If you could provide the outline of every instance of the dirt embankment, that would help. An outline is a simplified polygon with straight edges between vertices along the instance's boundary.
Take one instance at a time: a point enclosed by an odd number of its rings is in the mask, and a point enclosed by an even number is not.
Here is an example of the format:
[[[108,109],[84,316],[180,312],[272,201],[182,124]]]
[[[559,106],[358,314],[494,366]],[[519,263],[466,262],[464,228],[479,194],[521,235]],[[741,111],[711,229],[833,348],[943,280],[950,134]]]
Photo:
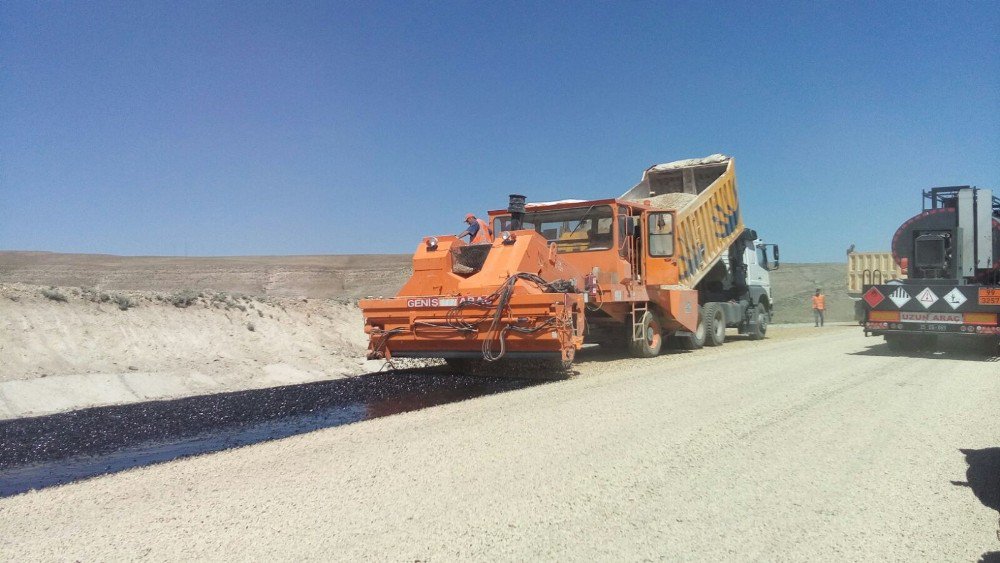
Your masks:
[[[78,288],[0,284],[0,418],[44,413],[80,407],[303,382],[371,371],[380,367],[364,360],[367,341],[361,329],[363,320],[353,300],[273,298],[204,291],[168,293],[82,290]]]

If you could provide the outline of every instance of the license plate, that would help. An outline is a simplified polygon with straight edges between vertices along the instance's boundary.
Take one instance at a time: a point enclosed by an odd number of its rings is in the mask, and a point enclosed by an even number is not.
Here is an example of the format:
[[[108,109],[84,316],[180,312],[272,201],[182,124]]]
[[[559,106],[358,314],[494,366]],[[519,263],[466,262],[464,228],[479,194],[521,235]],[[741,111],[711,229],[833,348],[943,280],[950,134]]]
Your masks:
[[[984,305],[1000,305],[1000,289],[986,288],[979,288],[979,304]]]

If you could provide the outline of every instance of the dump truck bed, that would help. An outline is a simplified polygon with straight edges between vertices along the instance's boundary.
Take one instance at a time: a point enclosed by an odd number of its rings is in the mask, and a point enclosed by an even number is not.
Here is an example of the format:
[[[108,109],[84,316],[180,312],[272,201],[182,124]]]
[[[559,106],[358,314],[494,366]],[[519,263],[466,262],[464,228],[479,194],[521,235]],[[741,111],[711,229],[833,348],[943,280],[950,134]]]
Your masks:
[[[906,279],[906,275],[895,261],[891,252],[851,252],[848,256],[848,293],[852,296],[860,297],[866,285],[879,284],[892,280]]]
[[[619,199],[638,202],[653,208],[674,211],[677,246],[676,257],[679,268],[679,281],[682,286],[694,288],[728,250],[744,230],[736,187],[734,159],[725,155],[716,154],[703,158],[681,160],[657,165],[647,168],[640,182],[622,195]]]

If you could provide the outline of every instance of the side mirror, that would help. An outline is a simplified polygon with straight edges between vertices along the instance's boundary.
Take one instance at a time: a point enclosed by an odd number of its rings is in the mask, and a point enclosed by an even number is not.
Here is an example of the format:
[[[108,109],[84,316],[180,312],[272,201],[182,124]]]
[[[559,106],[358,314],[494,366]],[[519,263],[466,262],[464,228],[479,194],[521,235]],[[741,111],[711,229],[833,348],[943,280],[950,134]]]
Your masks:
[[[770,270],[777,270],[780,265],[780,254],[778,245],[773,245],[773,251],[774,261],[773,266]]]

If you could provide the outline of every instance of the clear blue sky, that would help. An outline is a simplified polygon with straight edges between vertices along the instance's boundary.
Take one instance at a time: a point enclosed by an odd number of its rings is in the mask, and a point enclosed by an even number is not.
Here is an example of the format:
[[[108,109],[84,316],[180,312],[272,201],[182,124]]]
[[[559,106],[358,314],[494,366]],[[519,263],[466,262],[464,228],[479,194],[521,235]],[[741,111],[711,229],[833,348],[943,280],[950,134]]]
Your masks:
[[[626,191],[654,163],[720,152],[735,155],[745,218],[791,262],[841,261],[849,243],[863,250],[885,250],[898,223],[919,211],[921,188],[967,183],[1000,190],[1000,2],[475,3],[469,2],[232,3],[200,2],[13,2],[0,7],[0,249],[152,255],[410,253],[424,234],[456,233],[465,213],[503,207],[509,192],[524,192],[532,200],[611,197]]]

